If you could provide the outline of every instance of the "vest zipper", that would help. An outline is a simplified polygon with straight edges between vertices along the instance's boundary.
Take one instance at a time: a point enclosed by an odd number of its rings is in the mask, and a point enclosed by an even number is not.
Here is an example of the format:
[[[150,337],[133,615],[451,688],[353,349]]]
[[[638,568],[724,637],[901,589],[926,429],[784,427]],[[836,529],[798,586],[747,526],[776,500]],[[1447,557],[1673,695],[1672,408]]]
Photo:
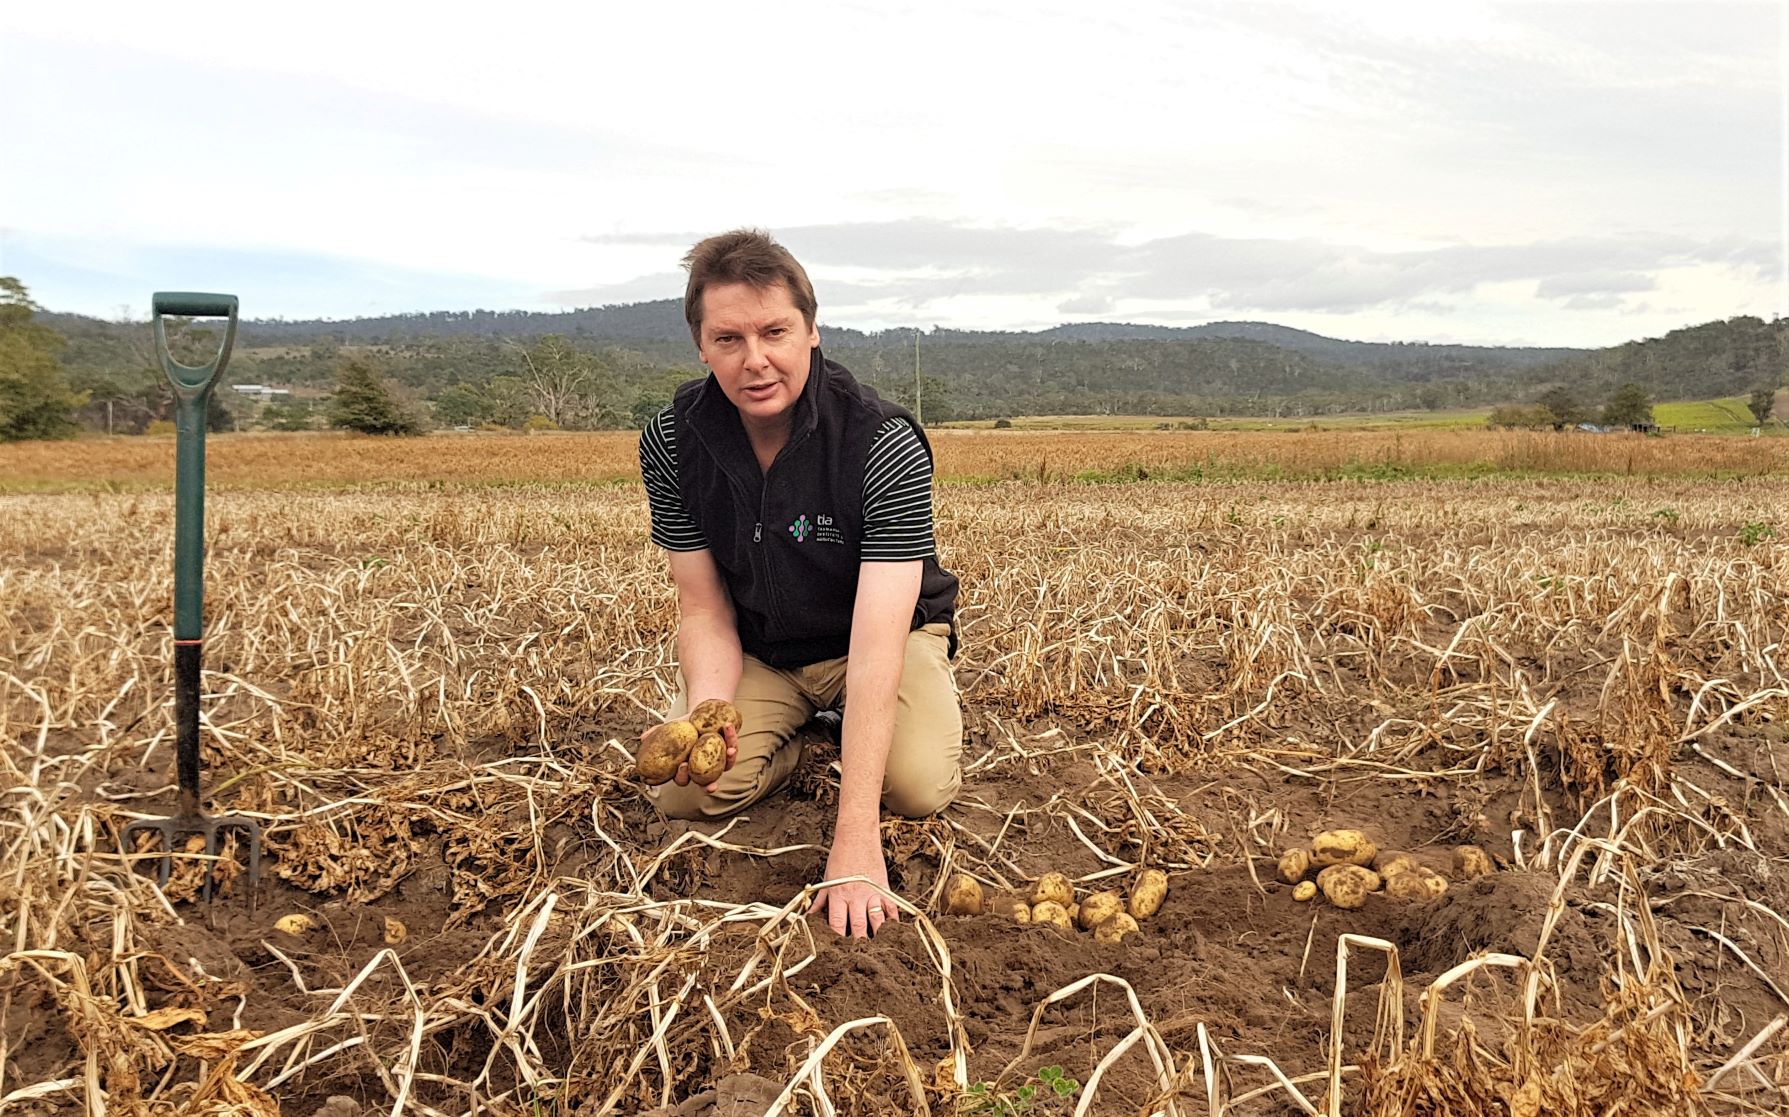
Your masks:
[[[753,543],[761,543],[762,537],[762,523],[761,520],[754,525]]]

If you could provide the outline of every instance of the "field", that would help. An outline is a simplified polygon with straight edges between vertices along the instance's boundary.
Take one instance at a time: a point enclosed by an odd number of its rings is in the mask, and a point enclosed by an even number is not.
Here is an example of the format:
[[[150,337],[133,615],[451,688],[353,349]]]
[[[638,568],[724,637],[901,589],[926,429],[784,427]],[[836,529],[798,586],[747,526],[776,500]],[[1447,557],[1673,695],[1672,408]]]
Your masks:
[[[165,891],[119,842],[124,823],[171,809],[171,442],[140,439],[0,447],[0,849],[0,1110],[29,1114],[842,1114],[1561,1115],[1782,1113],[1789,1096],[1789,442],[1439,432],[1270,433],[940,432],[939,547],[963,582],[957,674],[967,721],[965,793],[938,819],[885,822],[883,837],[906,916],[872,942],[841,941],[802,912],[823,865],[837,772],[818,748],[789,791],[726,825],[664,822],[631,782],[626,744],[663,709],[674,681],[673,602],[623,436],[214,439],[207,578],[206,782],[212,806],[261,819],[268,845],[261,888],[248,889],[240,849],[212,867],[220,898],[198,901],[204,866],[184,856]],[[1424,902],[1298,903],[1274,873],[1280,852],[1342,826],[1446,868],[1455,845],[1482,845],[1497,869]],[[1124,887],[1143,866],[1168,871],[1167,904],[1123,943],[939,910],[944,878],[961,871],[1006,894],[1055,869],[1091,887]]]

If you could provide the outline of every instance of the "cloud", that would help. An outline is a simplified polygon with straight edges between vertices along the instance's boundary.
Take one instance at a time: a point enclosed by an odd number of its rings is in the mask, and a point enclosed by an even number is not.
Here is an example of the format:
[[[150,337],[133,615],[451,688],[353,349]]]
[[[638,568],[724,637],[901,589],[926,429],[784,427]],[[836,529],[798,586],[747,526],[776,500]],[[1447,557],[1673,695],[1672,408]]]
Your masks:
[[[1711,263],[1765,276],[1777,266],[1778,248],[1768,242],[1652,234],[1550,239],[1515,244],[1455,245],[1393,252],[1316,238],[1230,237],[1198,231],[1127,244],[1105,227],[1021,228],[918,218],[906,220],[802,226],[771,231],[810,269],[823,303],[849,307],[885,302],[916,309],[961,296],[1023,296],[1050,300],[1062,313],[1107,313],[1124,300],[1199,301],[1226,313],[1299,311],[1335,314],[1389,307],[1434,309],[1488,284],[1534,282],[1539,297],[1552,299],[1652,291],[1658,270]],[[697,238],[686,233],[623,233],[586,237],[591,243],[687,245]],[[598,290],[610,301],[658,283],[661,290],[681,289],[654,276]]]
[[[1656,290],[1657,282],[1653,276],[1631,271],[1581,271],[1574,274],[1553,275],[1543,278],[1536,288],[1536,294],[1543,298],[1557,298],[1571,296],[1597,296]]]

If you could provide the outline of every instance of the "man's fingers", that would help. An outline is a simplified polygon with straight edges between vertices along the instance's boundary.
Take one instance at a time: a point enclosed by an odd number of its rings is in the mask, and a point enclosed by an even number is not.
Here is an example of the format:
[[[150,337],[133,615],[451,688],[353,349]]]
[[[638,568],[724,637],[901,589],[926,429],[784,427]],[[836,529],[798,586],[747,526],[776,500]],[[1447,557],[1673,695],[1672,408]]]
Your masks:
[[[827,905],[828,922],[836,934],[843,936],[847,933],[850,913],[849,904],[835,897],[829,897]]]
[[[673,782],[679,786],[687,786],[690,781],[690,770],[687,762],[681,762],[673,778]]]

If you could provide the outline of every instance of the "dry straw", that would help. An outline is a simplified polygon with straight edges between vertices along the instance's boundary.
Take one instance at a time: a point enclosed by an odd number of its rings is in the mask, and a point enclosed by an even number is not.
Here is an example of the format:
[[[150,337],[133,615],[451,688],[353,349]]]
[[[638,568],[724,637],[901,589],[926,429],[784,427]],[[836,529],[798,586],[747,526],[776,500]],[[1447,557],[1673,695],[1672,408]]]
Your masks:
[[[1077,1005],[1118,1019],[1121,1035],[1080,1064],[1076,1113],[1112,1112],[1119,1083],[1152,1091],[1146,1111],[1167,1114],[1770,1113],[1789,1103],[1788,1002],[1741,1027],[1675,976],[1689,943],[1704,942],[1733,981],[1781,998],[1789,932],[1777,893],[1711,869],[1713,856],[1781,860],[1788,813],[1780,731],[1789,708],[1789,557],[1740,535],[1789,506],[1789,482],[1756,478],[1719,487],[1668,480],[1094,486],[1027,482],[945,488],[939,506],[940,545],[964,579],[962,681],[977,740],[966,798],[937,824],[889,828],[890,843],[1008,888],[1040,871],[1030,835],[1055,824],[1084,851],[1088,884],[1160,864],[1193,890],[1204,872],[1269,856],[1290,825],[1283,810],[1230,778],[1260,772],[1321,793],[1361,782],[1447,788],[1464,803],[1497,778],[1521,800],[1481,825],[1553,886],[1531,951],[1476,954],[1421,984],[1408,1022],[1400,944],[1365,934],[1340,937],[1326,1042],[1294,1054],[1223,1049],[1205,1020],[1169,1032],[1131,982],[1096,971],[1038,1000],[1016,1057],[991,1067],[970,1050],[949,925],[930,922],[931,896],[903,900],[938,1006],[928,1035],[911,1035],[884,1012],[827,1017],[797,980],[830,946],[797,895],[778,904],[691,893],[709,860],[810,856],[823,837],[762,847],[719,832],[645,837],[621,739],[666,705],[673,682],[672,597],[632,488],[220,494],[213,500],[204,747],[218,804],[263,819],[284,884],[354,904],[375,904],[407,876],[439,872],[448,930],[473,937],[452,966],[421,971],[402,945],[330,956],[265,933],[259,982],[169,950],[207,932],[192,899],[207,868],[188,856],[164,896],[117,849],[119,827],[164,803],[169,765],[168,497],[158,493],[0,497],[0,788],[0,1017],[0,1108],[31,1104],[89,1113],[274,1113],[278,1098],[364,1092],[389,1114],[632,1113],[747,1068],[780,1084],[773,1112],[859,1113],[879,1097],[911,1112],[951,1111],[983,1079],[1002,1090],[1034,1069],[1043,1018]],[[964,474],[1059,473],[1096,456],[1080,439],[982,442],[947,436],[941,452]],[[986,801],[977,780],[1076,765],[1092,783],[1034,806]],[[31,1013],[72,1053],[66,1064],[24,1079],[15,1022]],[[1595,914],[1594,973],[1562,973],[1557,937]],[[1512,436],[1472,448],[1514,460],[1564,449]],[[1166,786],[1223,785],[1214,809],[1189,814]],[[245,440],[237,463],[220,447],[220,478],[271,468]],[[1408,440],[1346,451],[1442,457],[1441,445]],[[1344,1010],[1363,991],[1378,1004],[1371,1032],[1358,1034]],[[603,439],[526,442],[529,455],[587,452]],[[1635,475],[1678,465],[1635,443]],[[280,1007],[250,1003],[271,981],[285,985]],[[317,465],[319,485],[364,461]],[[913,1051],[943,1048],[943,1066],[920,1066]],[[343,442],[344,455],[384,454],[383,445]]]

